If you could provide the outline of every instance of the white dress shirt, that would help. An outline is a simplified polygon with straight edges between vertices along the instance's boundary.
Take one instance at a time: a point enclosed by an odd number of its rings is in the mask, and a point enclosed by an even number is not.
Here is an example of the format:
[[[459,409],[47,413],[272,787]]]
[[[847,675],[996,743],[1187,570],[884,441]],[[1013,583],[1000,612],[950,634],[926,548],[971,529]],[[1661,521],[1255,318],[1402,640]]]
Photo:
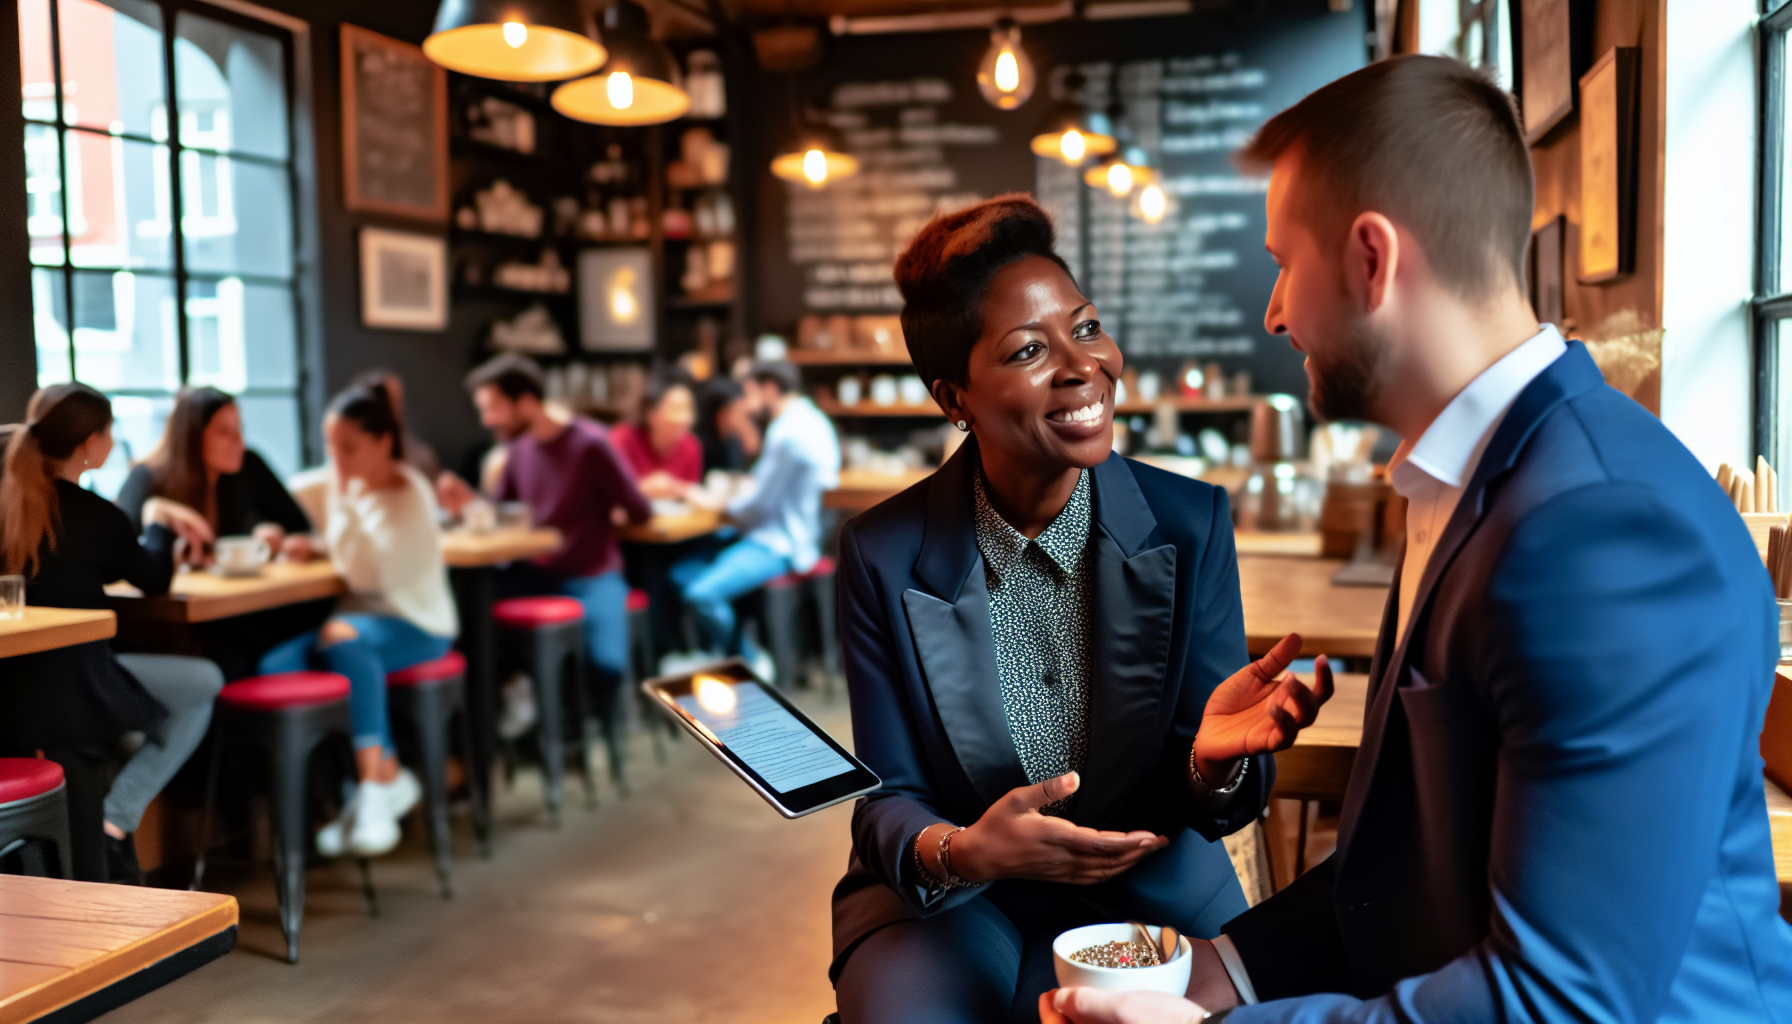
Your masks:
[[[1403,441],[1389,462],[1392,487],[1408,501],[1405,551],[1401,573],[1397,638],[1404,637],[1414,599],[1430,558],[1486,448],[1503,417],[1525,387],[1566,352],[1566,344],[1554,326],[1545,324],[1539,332],[1481,373],[1453,398],[1415,442]]]
[[[1411,608],[1428,562],[1486,448],[1503,417],[1526,386],[1566,352],[1566,344],[1555,327],[1546,323],[1539,332],[1481,373],[1453,398],[1416,442],[1403,441],[1389,462],[1394,490],[1408,499],[1405,554],[1400,579],[1397,638],[1404,636]],[[1244,1005],[1259,1002],[1245,967],[1230,939],[1222,933],[1212,942]]]

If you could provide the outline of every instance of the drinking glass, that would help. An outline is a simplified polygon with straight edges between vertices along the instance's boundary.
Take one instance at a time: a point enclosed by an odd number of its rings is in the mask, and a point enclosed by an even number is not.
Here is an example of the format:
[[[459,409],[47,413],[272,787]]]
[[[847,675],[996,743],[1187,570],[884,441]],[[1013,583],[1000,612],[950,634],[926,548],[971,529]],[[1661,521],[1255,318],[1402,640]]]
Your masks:
[[[0,575],[0,620],[11,619],[22,619],[24,615],[25,599],[25,576],[16,575]]]

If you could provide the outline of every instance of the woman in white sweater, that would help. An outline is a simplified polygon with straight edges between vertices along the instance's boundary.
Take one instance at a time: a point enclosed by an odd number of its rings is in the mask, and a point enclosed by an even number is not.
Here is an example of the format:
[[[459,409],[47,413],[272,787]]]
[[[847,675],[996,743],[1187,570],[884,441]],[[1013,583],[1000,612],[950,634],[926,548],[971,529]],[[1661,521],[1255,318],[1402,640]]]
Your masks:
[[[387,716],[385,677],[389,672],[445,655],[458,629],[456,610],[447,583],[432,485],[404,462],[403,429],[385,385],[353,386],[333,399],[323,425],[330,461],[291,480],[289,489],[324,535],[324,548],[350,590],[323,628],[294,638],[271,650],[259,664],[263,673],[318,669],[337,672],[350,679],[352,724],[360,784],[339,818],[318,831],[318,849],[328,857],[347,851],[368,857],[390,851],[399,840],[398,818],[416,804],[421,789],[412,774],[399,766]]]

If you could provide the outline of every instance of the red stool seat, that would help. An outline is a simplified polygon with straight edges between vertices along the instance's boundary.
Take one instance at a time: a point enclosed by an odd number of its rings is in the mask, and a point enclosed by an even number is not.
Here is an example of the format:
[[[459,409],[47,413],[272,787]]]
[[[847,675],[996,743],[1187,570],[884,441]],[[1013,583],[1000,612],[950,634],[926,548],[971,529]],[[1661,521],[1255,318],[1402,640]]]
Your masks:
[[[467,661],[459,651],[450,650],[446,655],[414,664],[387,674],[386,681],[389,686],[411,686],[450,679],[465,674]]]
[[[835,574],[836,570],[835,560],[829,556],[821,555],[810,569],[799,575],[806,579]]]
[[[631,589],[628,593],[625,604],[626,613],[633,614],[649,611],[650,600],[646,592],[638,589]]]
[[[291,707],[319,704],[346,699],[350,692],[350,681],[339,673],[303,671],[253,677],[228,684],[220,691],[219,700],[238,708],[257,711],[276,711]]]
[[[30,798],[52,791],[64,782],[63,766],[56,762],[38,758],[0,758],[0,805]]]
[[[573,598],[553,596],[540,596],[508,599],[498,602],[494,608],[494,618],[498,626],[519,629],[529,629],[581,620],[584,614],[583,606]]]

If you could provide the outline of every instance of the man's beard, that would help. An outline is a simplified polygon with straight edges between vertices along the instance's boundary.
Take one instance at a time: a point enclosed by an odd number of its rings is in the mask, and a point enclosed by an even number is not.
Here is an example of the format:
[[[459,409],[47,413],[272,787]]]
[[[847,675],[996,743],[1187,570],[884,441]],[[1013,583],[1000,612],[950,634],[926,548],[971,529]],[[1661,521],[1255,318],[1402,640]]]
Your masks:
[[[1345,330],[1323,358],[1316,349],[1308,351],[1309,405],[1320,422],[1370,420],[1380,394],[1386,350],[1371,333],[1360,328]]]

